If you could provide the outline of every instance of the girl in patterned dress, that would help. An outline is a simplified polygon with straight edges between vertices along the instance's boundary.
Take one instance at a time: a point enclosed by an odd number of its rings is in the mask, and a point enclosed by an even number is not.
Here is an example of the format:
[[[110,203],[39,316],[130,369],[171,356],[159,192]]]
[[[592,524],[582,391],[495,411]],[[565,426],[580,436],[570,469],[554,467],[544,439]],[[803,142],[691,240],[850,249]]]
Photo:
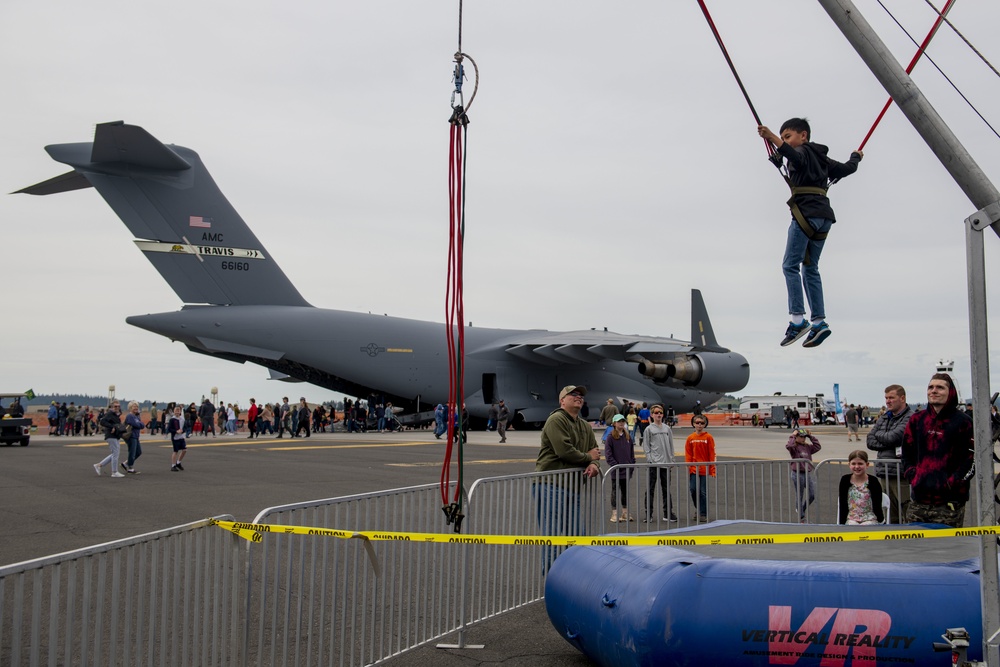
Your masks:
[[[882,504],[882,487],[877,477],[868,475],[867,470],[869,463],[867,452],[863,450],[854,450],[847,456],[852,473],[842,476],[839,487],[839,503],[838,520],[840,524],[853,525],[876,525],[884,522],[884,514]]]

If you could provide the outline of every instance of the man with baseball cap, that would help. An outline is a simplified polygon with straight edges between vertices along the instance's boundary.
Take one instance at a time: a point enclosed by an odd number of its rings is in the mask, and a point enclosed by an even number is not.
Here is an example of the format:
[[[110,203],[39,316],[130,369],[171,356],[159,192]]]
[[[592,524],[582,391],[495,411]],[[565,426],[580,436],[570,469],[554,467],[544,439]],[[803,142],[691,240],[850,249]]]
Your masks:
[[[579,416],[587,390],[584,386],[568,385],[562,389],[559,395],[559,408],[550,414],[543,427],[540,450],[536,463],[536,472],[577,468],[582,468],[586,477],[593,477],[600,474],[600,453],[591,426]]]
[[[559,392],[559,407],[549,415],[543,428],[535,470],[540,473],[578,469],[588,479],[600,475],[600,452],[591,425],[579,415],[587,390],[585,386],[568,385]],[[581,514],[579,494],[585,479],[577,475],[546,475],[533,485],[533,494],[538,504],[538,518],[540,530],[546,535],[586,534]],[[556,554],[556,549],[547,549],[543,557],[543,568],[547,568]]]

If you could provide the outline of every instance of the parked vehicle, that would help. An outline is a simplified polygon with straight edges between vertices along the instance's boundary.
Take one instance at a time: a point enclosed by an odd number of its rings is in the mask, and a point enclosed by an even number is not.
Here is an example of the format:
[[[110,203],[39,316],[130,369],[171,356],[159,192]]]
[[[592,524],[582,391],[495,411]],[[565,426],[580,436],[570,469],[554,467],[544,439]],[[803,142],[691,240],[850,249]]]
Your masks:
[[[757,418],[756,423],[766,426],[785,426],[784,409],[795,409],[799,411],[799,424],[803,426],[815,423],[816,409],[820,407],[826,408],[822,393],[814,396],[798,395],[784,395],[780,393],[769,395],[745,396],[741,399],[739,410],[740,419],[745,422],[752,420],[755,414]]]
[[[0,444],[10,445],[17,444],[28,447],[30,440],[30,433],[32,425],[32,419],[23,416],[25,393],[0,393]],[[19,404],[18,408],[10,409],[14,404]]]

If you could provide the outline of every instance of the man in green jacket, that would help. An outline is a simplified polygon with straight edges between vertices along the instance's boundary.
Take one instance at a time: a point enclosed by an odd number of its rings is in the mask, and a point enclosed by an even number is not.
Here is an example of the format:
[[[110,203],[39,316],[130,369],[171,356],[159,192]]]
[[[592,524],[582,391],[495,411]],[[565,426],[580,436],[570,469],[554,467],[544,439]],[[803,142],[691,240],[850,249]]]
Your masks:
[[[550,414],[543,428],[540,449],[536,463],[536,471],[552,473],[539,477],[531,489],[537,504],[539,529],[543,535],[585,535],[585,523],[581,514],[580,492],[585,479],[600,476],[600,452],[591,425],[579,415],[587,389],[582,386],[569,385],[562,389],[559,396],[560,408]],[[544,547],[542,567],[545,572],[561,548]]]
[[[561,390],[559,399],[560,408],[552,412],[547,419],[543,428],[541,439],[541,446],[536,463],[536,472],[581,468],[587,477],[593,477],[600,474],[600,450],[597,445],[593,430],[589,423],[579,416],[587,389],[582,386],[569,385]]]

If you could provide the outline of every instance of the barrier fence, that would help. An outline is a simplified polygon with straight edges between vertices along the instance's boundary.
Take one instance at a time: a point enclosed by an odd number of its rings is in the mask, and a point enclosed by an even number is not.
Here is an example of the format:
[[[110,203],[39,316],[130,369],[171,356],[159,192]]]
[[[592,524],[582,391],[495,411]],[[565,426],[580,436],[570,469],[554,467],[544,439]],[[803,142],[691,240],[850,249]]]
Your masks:
[[[248,544],[246,664],[265,665],[369,665],[454,631],[459,614],[460,587],[457,576],[461,553],[450,545],[409,542],[381,542],[376,548],[364,541],[273,533],[264,533],[261,545]],[[264,509],[253,522],[314,526],[326,529],[442,532],[445,524],[439,485],[427,485]]]
[[[716,477],[690,479],[687,463],[663,465],[670,502],[664,515],[659,471],[649,464],[616,467],[589,481],[576,470],[485,478],[471,485],[464,503],[465,518],[452,543],[393,540],[342,539],[323,533],[364,531],[447,533],[438,484],[267,508],[252,523],[273,526],[259,532],[259,543],[250,543],[204,521],[94,547],[0,568],[0,665],[190,665],[365,665],[381,663],[403,652],[457,633],[460,647],[470,625],[542,599],[547,568],[563,547],[546,545],[544,536],[644,532],[699,525],[701,521],[696,499],[704,488],[708,519],[798,522],[802,487],[790,473],[790,460],[715,462]],[[838,480],[847,471],[846,460],[827,460],[816,465],[816,500],[804,508],[809,523],[835,523]],[[638,520],[610,523],[612,486],[623,498]],[[523,545],[480,544],[462,535],[523,535]],[[318,534],[285,534],[281,526],[313,526]],[[651,478],[658,482],[650,495]],[[625,483],[615,484],[619,472]]]
[[[793,466],[805,466],[805,460],[748,460],[693,464],[679,463],[658,465],[640,464],[614,466],[604,474],[602,491],[607,519],[606,529],[611,532],[641,532],[682,527],[703,523],[695,498],[705,493],[708,520],[740,520],[791,523],[837,523],[838,486],[841,476],[850,473],[847,459],[826,459],[814,464],[815,470],[808,474],[793,474]],[[612,488],[616,486],[616,475],[625,475],[624,485],[618,484],[615,504],[620,513],[623,494],[631,521],[610,523]],[[908,489],[908,485],[897,473],[878,477],[882,487],[886,491],[892,486],[898,498],[902,489]],[[715,475],[690,475],[691,466],[715,468]],[[968,507],[975,507],[977,492],[973,487]],[[669,489],[670,502],[665,506],[663,502],[663,488]],[[677,521],[669,520],[671,513],[677,517]],[[883,463],[887,461],[875,460],[871,463]],[[659,470],[667,470],[664,476]]]
[[[207,519],[177,527],[0,568],[0,665],[151,665],[170,666],[238,664],[241,610],[244,603],[243,570],[244,541],[220,530]]]

